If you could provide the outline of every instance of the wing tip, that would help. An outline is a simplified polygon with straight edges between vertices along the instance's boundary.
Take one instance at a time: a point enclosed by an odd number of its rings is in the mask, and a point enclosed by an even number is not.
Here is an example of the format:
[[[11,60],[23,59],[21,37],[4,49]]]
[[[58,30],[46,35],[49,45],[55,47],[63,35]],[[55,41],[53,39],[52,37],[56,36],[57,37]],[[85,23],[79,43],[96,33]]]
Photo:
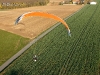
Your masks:
[[[15,22],[15,24],[16,26],[21,19],[22,19],[22,15],[18,17]]]
[[[68,31],[68,34],[71,38],[70,28]]]
[[[16,21],[14,25],[17,25],[19,23],[17,22]]]

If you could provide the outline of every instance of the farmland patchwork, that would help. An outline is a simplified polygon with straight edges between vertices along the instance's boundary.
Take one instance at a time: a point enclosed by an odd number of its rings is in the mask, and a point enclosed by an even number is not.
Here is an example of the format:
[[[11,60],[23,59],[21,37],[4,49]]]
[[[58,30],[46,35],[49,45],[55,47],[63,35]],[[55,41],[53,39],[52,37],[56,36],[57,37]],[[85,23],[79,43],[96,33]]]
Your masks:
[[[80,11],[73,16],[68,19],[67,19],[66,23],[67,22],[71,30],[71,32],[72,36],[70,38],[67,34],[67,31],[65,27],[62,24],[57,27],[41,39],[33,45],[22,55],[7,68],[5,73],[4,75],[25,75],[98,75],[99,73],[100,61],[99,57],[100,45],[100,16],[100,12],[99,8],[100,8],[99,0],[97,5],[87,5]],[[36,54],[38,58],[38,59],[35,63],[33,60],[33,56]]]

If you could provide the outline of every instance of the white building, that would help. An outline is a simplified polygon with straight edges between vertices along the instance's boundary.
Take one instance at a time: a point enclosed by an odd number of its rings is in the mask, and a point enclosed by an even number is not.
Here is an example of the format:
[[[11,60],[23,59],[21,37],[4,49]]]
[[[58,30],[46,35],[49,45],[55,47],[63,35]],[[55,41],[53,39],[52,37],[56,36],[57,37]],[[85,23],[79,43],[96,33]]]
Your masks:
[[[91,5],[96,5],[98,3],[96,2],[90,2]]]

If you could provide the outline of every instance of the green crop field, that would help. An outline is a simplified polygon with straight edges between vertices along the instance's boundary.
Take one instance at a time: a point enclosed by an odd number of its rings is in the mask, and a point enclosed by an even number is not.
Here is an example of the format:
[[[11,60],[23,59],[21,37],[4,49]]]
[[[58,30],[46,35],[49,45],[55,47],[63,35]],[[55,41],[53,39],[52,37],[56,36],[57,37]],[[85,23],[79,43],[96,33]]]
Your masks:
[[[67,34],[67,31],[65,27],[62,24],[57,27],[41,39],[33,45],[23,54],[6,69],[4,75],[99,75],[100,71],[99,69],[100,65],[100,58],[99,60],[100,54],[100,20],[100,1],[98,0],[98,4],[96,5],[87,5],[80,11],[73,16],[68,19],[67,19],[66,23],[67,22],[71,30],[71,35],[73,36],[69,37]],[[35,63],[33,60],[33,56],[36,54],[38,58],[38,59]]]
[[[25,38],[22,37],[8,32],[1,30],[0,31],[0,65],[1,65],[11,57],[22,48],[29,42],[29,39]]]

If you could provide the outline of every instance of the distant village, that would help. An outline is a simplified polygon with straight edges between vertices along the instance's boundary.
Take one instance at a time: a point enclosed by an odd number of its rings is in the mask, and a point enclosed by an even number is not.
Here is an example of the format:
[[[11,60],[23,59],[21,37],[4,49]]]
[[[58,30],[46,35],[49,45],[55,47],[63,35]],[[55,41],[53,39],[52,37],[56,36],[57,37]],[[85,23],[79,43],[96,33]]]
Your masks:
[[[91,2],[95,2],[95,0],[59,0],[59,1],[57,0],[53,1],[55,0],[51,1],[53,0],[49,0],[53,3],[51,4],[56,3],[57,3],[57,1],[60,5],[71,4],[78,4],[76,5],[83,4],[90,4]],[[59,2],[60,1],[60,3]]]
[[[96,2],[93,0],[62,0],[61,3],[62,4],[78,4],[76,5],[81,4],[90,4],[92,2]]]
[[[25,7],[36,6],[41,5],[45,5],[49,3],[51,3],[51,5],[56,5],[54,4],[60,5],[73,4],[79,5],[82,4],[93,4],[91,3],[95,4],[97,3],[93,0],[54,0],[56,1],[52,0],[54,1],[50,0],[49,2],[45,4],[45,3],[42,2],[30,3],[21,2],[17,3],[19,2],[12,3],[8,2],[0,3],[0,8],[12,8]]]

